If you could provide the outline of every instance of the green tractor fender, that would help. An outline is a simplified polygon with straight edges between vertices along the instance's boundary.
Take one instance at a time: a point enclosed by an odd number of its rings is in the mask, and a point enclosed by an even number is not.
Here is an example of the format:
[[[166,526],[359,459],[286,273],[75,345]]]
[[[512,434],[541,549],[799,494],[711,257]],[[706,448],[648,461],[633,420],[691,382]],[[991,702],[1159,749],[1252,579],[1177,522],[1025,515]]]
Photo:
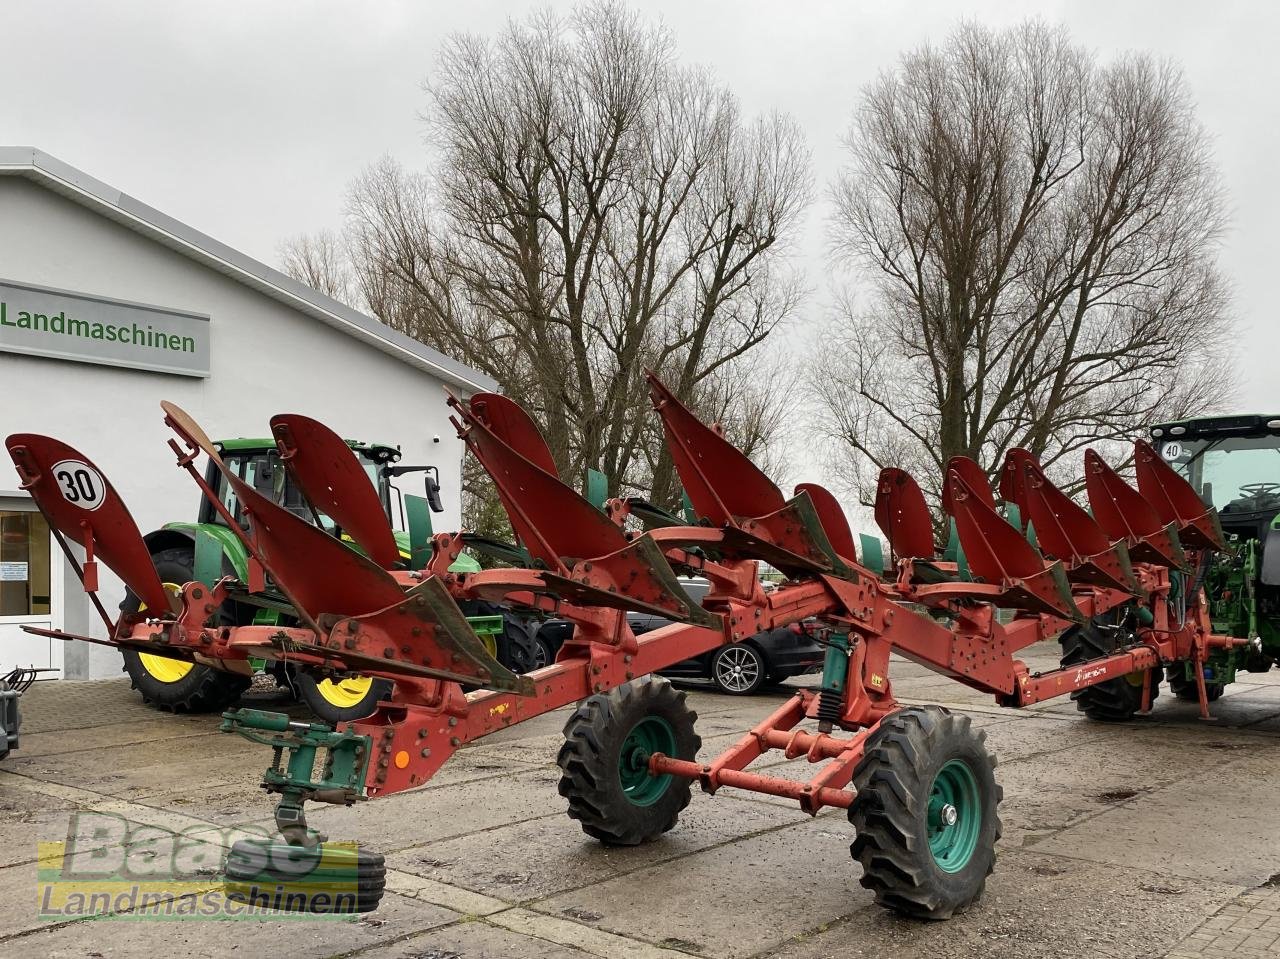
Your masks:
[[[175,522],[147,534],[143,538],[151,555],[166,549],[185,547],[192,548],[194,555],[194,574],[196,580],[211,585],[224,575],[233,575],[241,581],[248,581],[248,557],[244,545],[232,531],[221,525]]]

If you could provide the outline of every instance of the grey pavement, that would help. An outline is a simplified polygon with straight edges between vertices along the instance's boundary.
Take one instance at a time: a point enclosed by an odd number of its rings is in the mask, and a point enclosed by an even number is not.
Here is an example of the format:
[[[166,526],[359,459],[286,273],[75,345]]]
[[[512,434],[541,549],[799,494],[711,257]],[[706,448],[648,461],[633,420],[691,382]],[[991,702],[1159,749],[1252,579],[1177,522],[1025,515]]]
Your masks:
[[[152,910],[122,908],[118,917],[58,921],[37,917],[38,843],[65,841],[73,814],[80,814],[73,863],[119,853],[144,863],[158,836],[183,835],[198,877],[215,875],[221,851],[237,838],[270,829],[270,804],[257,785],[269,751],[217,730],[217,718],[160,715],[144,707],[123,681],[40,683],[25,696],[22,748],[0,764],[0,956],[88,957],[233,956],[465,959],[524,957],[733,957],[945,959],[967,957],[1280,957],[1280,673],[1242,676],[1215,707],[1217,723],[1199,723],[1194,706],[1161,696],[1152,715],[1116,727],[1090,723],[1065,698],[1017,712],[913,664],[896,662],[891,676],[904,702],[938,702],[969,713],[987,734],[1005,791],[1000,859],[981,902],[948,923],[907,922],[876,906],[848,852],[853,830],[839,809],[810,818],[788,801],[725,789],[712,798],[697,793],[677,828],[657,842],[633,849],[609,849],[592,842],[565,816],[554,763],[564,712],[533,720],[461,750],[426,788],[347,808],[317,807],[311,820],[335,839],[356,839],[387,855],[389,890],[379,911],[363,918],[317,919],[290,916],[232,921],[143,920]],[[690,688],[707,757],[724,748],[775,707],[785,688],[742,700]],[[92,835],[93,813],[128,821],[129,837]],[[776,755],[757,764],[777,774],[806,776],[806,762]],[[1033,668],[1051,668],[1055,648],[1028,650]]]

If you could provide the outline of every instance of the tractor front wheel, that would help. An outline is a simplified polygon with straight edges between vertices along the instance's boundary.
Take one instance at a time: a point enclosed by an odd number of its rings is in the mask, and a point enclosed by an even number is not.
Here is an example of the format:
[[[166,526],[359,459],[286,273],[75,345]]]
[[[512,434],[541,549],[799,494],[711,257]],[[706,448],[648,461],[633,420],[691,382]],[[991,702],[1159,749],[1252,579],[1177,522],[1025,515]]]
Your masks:
[[[1173,695],[1181,701],[1198,702],[1199,698],[1196,681],[1192,678],[1188,678],[1185,663],[1179,662],[1168,667],[1166,673],[1167,682]],[[1225,690],[1225,684],[1206,681],[1206,691],[1208,701],[1213,702],[1220,698]]]
[[[1092,720],[1104,722],[1124,722],[1132,719],[1142,707],[1144,671],[1138,671],[1074,691],[1070,694],[1078,709]],[[1063,667],[1080,666],[1109,655],[1125,645],[1136,642],[1134,635],[1122,627],[1110,625],[1099,617],[1087,623],[1069,627],[1059,637],[1062,653],[1061,663]],[[1159,692],[1161,672],[1158,668],[1150,671],[1151,699],[1153,704]]]
[[[124,670],[147,704],[160,709],[177,713],[219,712],[236,702],[251,683],[251,677],[219,670],[206,665],[125,649],[122,653]],[[191,549],[178,547],[152,553],[153,564],[166,589],[176,591],[193,579],[194,555]],[[122,611],[137,612],[145,608],[130,590],[121,604]],[[223,611],[220,615],[221,625],[231,625],[231,618]]]
[[[702,741],[695,731],[696,714],[685,705],[685,695],[660,678],[646,677],[583,700],[564,728],[565,741],[556,760],[562,771],[558,792],[569,800],[569,817],[579,820],[585,833],[609,845],[633,846],[653,840],[675,826],[680,813],[690,801],[691,781],[667,774],[654,776],[649,773],[649,757],[655,753],[682,760],[694,760]]]
[[[373,714],[379,701],[390,698],[393,687],[392,681],[356,675],[319,679],[299,670],[293,678],[300,698],[317,718],[331,725],[338,723],[363,719]]]
[[[969,718],[936,706],[905,708],[886,717],[869,737],[852,780],[858,794],[848,816],[857,833],[850,852],[863,868],[862,885],[872,890],[879,905],[915,918],[943,920],[979,899],[996,858],[994,847],[1002,832],[997,810],[1003,791],[994,779],[995,758],[985,749],[985,732],[973,729]]]

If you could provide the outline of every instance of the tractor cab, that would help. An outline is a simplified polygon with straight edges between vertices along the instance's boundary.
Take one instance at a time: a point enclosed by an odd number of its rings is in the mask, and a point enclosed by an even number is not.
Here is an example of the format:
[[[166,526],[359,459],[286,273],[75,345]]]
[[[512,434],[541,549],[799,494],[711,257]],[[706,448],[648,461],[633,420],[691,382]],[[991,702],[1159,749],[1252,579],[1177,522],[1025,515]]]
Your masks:
[[[1166,422],[1150,427],[1151,441],[1162,457],[1185,477],[1205,502],[1217,508],[1228,548],[1214,555],[1200,574],[1215,631],[1252,641],[1244,650],[1216,654],[1206,668],[1210,696],[1220,695],[1225,684],[1233,679],[1237,665],[1251,671],[1263,671],[1280,659],[1280,415],[1237,415]],[[1169,676],[1176,694],[1188,691],[1191,673]]]
[[[332,530],[335,525],[331,519],[313,511],[285,467],[274,441],[270,439],[242,439],[222,440],[216,444],[223,460],[236,475],[268,499],[305,520]],[[394,523],[392,492],[392,470],[387,468],[400,459],[401,453],[396,447],[347,441],[377,490],[389,520]],[[232,516],[240,516],[239,506],[228,479],[210,462],[205,480],[215,489]],[[201,498],[199,523],[220,524],[224,521],[210,502]]]
[[[1154,444],[1164,459],[1187,478],[1206,503],[1217,508],[1225,531],[1262,540],[1272,522],[1280,513],[1280,416],[1247,415],[1192,419],[1160,424],[1150,428]]]

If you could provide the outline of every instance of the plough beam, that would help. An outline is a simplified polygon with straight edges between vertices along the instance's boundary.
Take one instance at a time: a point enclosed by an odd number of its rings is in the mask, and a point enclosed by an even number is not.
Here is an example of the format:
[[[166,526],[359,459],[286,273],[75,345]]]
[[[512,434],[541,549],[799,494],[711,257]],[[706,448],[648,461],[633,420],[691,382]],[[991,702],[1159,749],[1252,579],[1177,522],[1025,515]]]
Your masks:
[[[462,533],[438,533],[424,570],[405,568],[376,495],[351,450],[327,426],[295,413],[271,420],[280,453],[311,510],[330,517],[359,550],[266,497],[228,468],[200,426],[178,406],[163,404],[178,459],[249,553],[248,582],[187,583],[173,596],[162,587],[136,526],[114,489],[84,455],[47,437],[16,433],[6,443],[24,484],[60,539],[84,546],[84,586],[96,589],[95,561],[105,562],[147,606],[112,623],[108,644],[244,671],[253,657],[273,658],[318,676],[358,673],[394,680],[394,691],[372,714],[339,730],[246,709],[225,715],[224,728],[271,746],[276,757],[263,785],[280,796],[276,819],[287,843],[315,847],[324,839],[306,826],[305,802],[351,803],[423,785],[460,746],[573,702],[560,757],[562,793],[588,833],[614,843],[646,842],[672,826],[693,781],[709,793],[729,787],[791,798],[812,815],[828,805],[847,809],[858,836],[852,849],[882,903],[911,915],[942,918],[979,895],[992,858],[999,792],[982,738],[963,718],[936,707],[901,707],[889,676],[895,653],[1016,707],[1142,673],[1142,709],[1150,705],[1154,672],[1169,663],[1193,663],[1205,714],[1204,663],[1246,640],[1213,634],[1201,590],[1186,591],[1184,544],[1204,552],[1224,545],[1216,514],[1147,444],[1136,444],[1138,489],[1129,486],[1092,450],[1084,458],[1092,517],[1054,485],[1028,451],[1011,449],[1000,472],[1001,517],[986,473],[970,458],[949,461],[941,496],[963,553],[936,559],[934,522],[918,483],[902,470],[887,468],[879,476],[875,512],[897,566],[888,576],[860,564],[851,529],[835,497],[820,485],[800,484],[790,500],[717,430],[703,423],[652,373],[647,378],[671,456],[700,522],[687,526],[672,512],[642,531],[628,500],[611,500],[603,512],[561,481],[551,451],[526,411],[495,393],[448,399],[459,435],[489,475],[520,542],[505,553],[516,565],[470,573],[450,571],[468,541]],[[821,687],[797,693],[716,759],[699,762],[692,715],[680,695],[650,674],[780,627],[804,628],[827,646]],[[576,629],[551,664],[521,677],[508,672],[488,653],[457,604],[481,599],[570,621]],[[1032,643],[1103,622],[1116,643],[1105,654],[1035,676],[1016,655]],[[934,876],[953,824],[970,816],[977,863],[944,888],[903,879]],[[216,613],[232,597],[288,605],[297,625],[217,625]],[[785,779],[748,768],[772,749],[816,767],[806,780]],[[974,806],[930,802],[943,771],[964,766]],[[202,453],[220,470],[240,506],[236,517],[192,464]],[[700,604],[685,591],[676,572],[705,575],[712,587]],[[636,636],[626,611],[663,615],[670,624]],[[912,822],[900,836],[876,816],[889,801]],[[761,561],[777,566],[786,579],[769,590],[758,579]],[[908,739],[918,755],[901,759]]]

